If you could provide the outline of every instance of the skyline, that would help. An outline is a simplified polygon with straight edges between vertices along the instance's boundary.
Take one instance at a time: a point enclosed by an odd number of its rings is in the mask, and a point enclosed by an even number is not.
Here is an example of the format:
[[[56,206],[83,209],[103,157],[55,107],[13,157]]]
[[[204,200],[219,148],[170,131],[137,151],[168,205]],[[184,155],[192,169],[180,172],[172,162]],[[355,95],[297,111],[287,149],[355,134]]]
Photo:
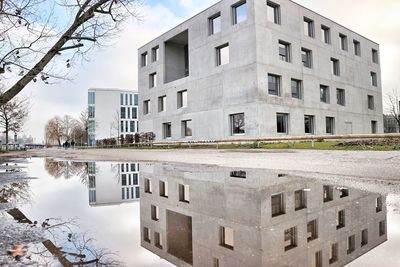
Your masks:
[[[99,51],[91,52],[91,61],[75,66],[70,77],[73,81],[61,81],[54,85],[30,84],[23,94],[31,96],[32,107],[29,119],[24,128],[26,130],[22,134],[32,135],[38,144],[42,141],[44,134],[44,126],[48,119],[56,115],[62,116],[66,114],[77,117],[81,111],[87,107],[87,90],[92,87],[99,88],[110,88],[137,89],[137,49],[146,43],[218,1],[177,0],[159,1],[151,0],[146,2],[141,11],[142,21],[132,21],[126,26],[113,46],[106,47]],[[400,37],[393,34],[400,26],[400,21],[397,17],[395,10],[399,10],[400,2],[393,0],[381,1],[379,4],[372,0],[364,1],[359,0],[348,3],[343,0],[334,1],[330,0],[323,3],[313,0],[297,0],[296,2],[380,44],[383,88],[383,95],[400,85],[400,79],[396,74],[395,66],[400,64],[400,52],[396,50],[400,43]],[[343,5],[354,12],[343,14]],[[367,13],[369,20],[364,20]],[[384,18],[385,22],[379,22]]]

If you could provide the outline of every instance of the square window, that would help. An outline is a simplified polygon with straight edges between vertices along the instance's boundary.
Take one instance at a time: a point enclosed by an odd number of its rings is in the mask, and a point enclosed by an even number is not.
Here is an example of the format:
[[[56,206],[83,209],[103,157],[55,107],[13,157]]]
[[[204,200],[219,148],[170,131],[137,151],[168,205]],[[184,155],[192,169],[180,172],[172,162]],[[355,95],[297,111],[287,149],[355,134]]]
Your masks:
[[[277,113],[277,133],[288,134],[289,132],[289,126],[288,124],[289,114],[283,113]]]
[[[150,179],[145,178],[144,181],[144,189],[145,193],[147,193],[151,194],[152,192],[152,184]]]
[[[296,247],[297,247],[297,227],[293,227],[284,231],[284,237],[285,251],[291,250],[292,249]]]
[[[323,258],[322,251],[318,251],[315,253],[315,257],[314,262],[315,260],[314,266],[317,267],[323,267],[323,261],[322,256]]]
[[[150,105],[150,100],[147,100],[143,101],[143,111],[144,115],[149,114],[151,110]]]
[[[370,95],[368,95],[368,109],[373,110],[375,110],[375,107],[374,96]]]
[[[304,117],[305,133],[308,134],[314,134],[315,132],[315,117],[312,115],[305,115]]]
[[[307,223],[307,241],[310,242],[318,238],[318,229],[317,220],[313,220]]]
[[[190,201],[189,185],[187,185],[179,184],[179,201],[187,203],[191,202]]]
[[[340,76],[340,61],[338,59],[332,58],[331,57],[332,69],[332,74],[336,76]]]
[[[158,206],[151,205],[151,216],[152,220],[157,221],[159,220],[159,210]]]
[[[160,181],[159,184],[160,196],[167,198],[168,198],[168,182],[164,181]]]
[[[338,243],[335,243],[331,245],[329,261],[329,264],[332,264],[338,261]]]
[[[377,121],[373,121],[375,120],[371,121],[371,133],[373,134],[377,134]]]
[[[340,45],[341,50],[346,51],[348,50],[348,45],[347,36],[343,34],[340,33],[339,35]]]
[[[185,137],[191,137],[192,135],[192,120],[185,120],[183,121],[182,122],[182,136]]]
[[[159,46],[155,46],[157,47],[152,48],[152,62],[155,62],[159,60]]]
[[[154,242],[156,247],[160,249],[164,248],[163,247],[162,245],[162,241],[161,234],[159,232],[155,232],[154,235]]]
[[[183,108],[187,107],[187,90],[185,90],[177,92],[177,108],[180,109],[178,108]]]
[[[361,236],[361,246],[364,246],[368,244],[368,229],[364,229],[363,231],[362,229]]]
[[[385,221],[381,221],[380,223],[379,221],[379,236],[382,236],[386,234],[386,223]]]
[[[329,104],[330,102],[330,94],[329,87],[324,85],[320,85],[320,100],[322,103],[326,103]]]
[[[339,191],[339,196],[340,198],[344,198],[349,196],[349,189],[345,188],[340,188]]]
[[[339,89],[339,87],[336,91],[337,95],[337,103],[338,105],[345,106],[346,101],[345,96],[345,90],[343,89]]]
[[[326,133],[329,134],[334,134],[335,132],[335,118],[331,117],[326,117]]]
[[[149,88],[153,88],[157,86],[157,73],[153,73],[149,75]]]
[[[241,1],[232,6],[233,22],[234,25],[242,22],[247,20],[247,5],[246,1]]]
[[[245,179],[247,174],[246,175],[246,171],[238,170],[236,171],[231,171],[230,173],[230,177],[236,178],[240,178]]]
[[[291,47],[290,43],[285,42],[280,40],[279,43],[279,57],[282,61],[289,62],[291,61],[290,56],[291,58]]]
[[[372,59],[373,63],[379,64],[379,57],[378,50],[374,49],[372,49]]]
[[[221,31],[221,15],[219,12],[208,19],[209,27],[209,35],[212,35],[217,33]]]
[[[151,242],[151,233],[149,228],[145,227],[143,229],[143,237],[144,241],[145,241],[149,243]]]
[[[307,208],[307,194],[305,190],[298,190],[296,191],[295,192],[295,211],[301,210]]]
[[[163,123],[163,138],[166,139],[171,138],[172,136],[172,127],[171,122],[165,122],[167,123]]]
[[[166,101],[167,99],[165,95],[164,96],[160,96],[158,99],[158,112],[164,112],[166,109]]]
[[[382,196],[380,196],[376,198],[376,213],[381,212],[383,209],[383,200]]]
[[[281,78],[281,76],[274,75],[272,74],[268,74],[268,91],[269,95],[271,95],[280,96]]]
[[[308,68],[312,68],[312,51],[308,49],[304,48],[302,48],[301,51],[302,60],[303,66]]]
[[[245,134],[245,118],[244,113],[239,113],[237,114],[231,114],[230,117],[231,131],[231,135],[240,135]]]
[[[370,73],[371,77],[371,84],[372,86],[377,87],[378,84],[377,75],[375,72],[372,72]]]
[[[304,17],[304,31],[306,36],[310,36],[308,37],[314,38],[315,34],[314,27],[314,22],[313,20],[306,17]]]
[[[323,202],[328,202],[333,200],[333,186],[325,185],[323,187]]]
[[[226,248],[233,250],[234,248],[234,231],[232,228],[220,226],[220,245]]]
[[[225,44],[216,48],[216,56],[217,66],[220,66],[225,65],[229,63],[229,44]]]
[[[148,65],[148,53],[146,52],[142,54],[141,55],[141,67],[144,67]]]
[[[285,208],[284,197],[284,193],[279,193],[281,194],[276,194],[271,196],[271,213],[272,217],[276,217],[285,214]]]
[[[361,45],[359,41],[355,40],[353,40],[354,50],[354,54],[357,56],[361,56]]]
[[[291,79],[291,84],[292,98],[301,99],[302,99],[302,82],[301,80]]]
[[[344,227],[345,227],[345,210],[340,210],[337,215],[337,224],[336,229],[340,229]]]
[[[322,25],[321,26],[321,34],[322,40],[324,43],[329,44],[331,43],[330,28],[326,26]]]
[[[350,254],[355,251],[355,235],[352,235],[348,237],[347,253],[348,254]]]
[[[277,4],[272,2],[273,1],[267,1],[267,17],[268,21],[269,21],[276,24],[281,24],[281,18],[280,5]]]

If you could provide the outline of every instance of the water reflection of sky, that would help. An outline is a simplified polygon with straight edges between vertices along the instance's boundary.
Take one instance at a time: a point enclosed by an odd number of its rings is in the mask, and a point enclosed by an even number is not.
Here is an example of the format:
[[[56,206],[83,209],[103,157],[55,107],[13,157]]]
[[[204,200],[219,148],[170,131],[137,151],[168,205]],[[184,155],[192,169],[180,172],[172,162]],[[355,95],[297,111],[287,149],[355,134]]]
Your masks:
[[[132,201],[121,204],[115,203],[111,205],[89,205],[89,190],[87,185],[83,184],[80,177],[72,176],[69,180],[63,177],[55,178],[49,175],[45,168],[44,159],[32,159],[32,164],[28,165],[29,176],[41,178],[30,181],[33,203],[25,205],[21,208],[28,218],[40,221],[50,217],[55,218],[78,218],[82,231],[87,231],[89,235],[98,241],[98,247],[105,248],[117,253],[128,266],[172,266],[171,264],[141,246],[140,234],[141,230],[140,213],[140,202]],[[399,210],[393,212],[394,207],[389,207],[387,220],[388,228],[388,241],[365,254],[348,265],[353,267],[376,266],[400,266],[400,257],[398,253],[398,247],[400,247],[400,214]],[[397,195],[386,198],[389,203],[396,203],[399,207],[399,199]],[[98,178],[115,180],[115,176],[109,174]],[[119,190],[117,199],[121,197]],[[145,204],[150,199],[145,199]],[[106,166],[103,162],[100,166]],[[196,177],[191,174],[191,178]]]
[[[45,169],[43,159],[32,159],[33,164],[29,164],[28,170],[30,175],[39,178],[31,181],[32,203],[21,208],[28,218],[33,218],[36,220],[41,221],[49,217],[56,218],[78,218],[82,231],[88,231],[89,235],[98,241],[98,247],[106,248],[113,252],[117,252],[123,262],[126,262],[127,266],[172,266],[168,263],[140,246],[140,221],[139,202],[125,203],[121,205],[93,207],[89,207],[88,188],[76,177],[72,177],[67,180],[63,178],[56,179],[48,174]]]

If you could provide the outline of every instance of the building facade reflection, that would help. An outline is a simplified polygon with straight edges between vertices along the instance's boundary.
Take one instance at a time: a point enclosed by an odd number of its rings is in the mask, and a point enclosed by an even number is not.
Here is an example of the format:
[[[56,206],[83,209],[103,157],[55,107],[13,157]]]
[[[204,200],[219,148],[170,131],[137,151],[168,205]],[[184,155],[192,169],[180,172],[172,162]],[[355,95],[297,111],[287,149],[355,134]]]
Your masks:
[[[283,174],[261,169],[239,169],[219,167],[155,163],[156,164],[141,164],[141,182],[142,194],[140,203],[141,225],[141,246],[178,266],[311,266],[315,267],[330,266],[343,266],[366,253],[387,240],[386,209],[386,196],[317,180]]]
[[[123,203],[136,201],[140,199],[139,180],[139,163],[121,163],[99,162],[88,162],[88,177],[89,199],[89,205],[94,206],[115,205]]]

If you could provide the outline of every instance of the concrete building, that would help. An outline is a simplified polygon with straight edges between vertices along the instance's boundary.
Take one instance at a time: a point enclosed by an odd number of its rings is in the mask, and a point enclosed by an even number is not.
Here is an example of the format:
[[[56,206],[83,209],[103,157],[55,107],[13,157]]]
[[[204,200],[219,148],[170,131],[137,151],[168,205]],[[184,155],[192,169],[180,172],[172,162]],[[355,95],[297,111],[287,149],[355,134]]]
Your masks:
[[[126,137],[126,135],[134,135],[138,130],[138,93],[134,91],[115,89],[89,89],[88,94],[89,129],[88,130],[89,136],[88,144],[92,146],[96,145],[96,141],[108,138]]]
[[[91,206],[95,206],[118,205],[124,203],[138,201],[140,197],[139,182],[139,163],[122,163],[100,162],[89,162],[88,167],[88,174],[89,204]]]
[[[236,169],[201,166],[156,163],[141,165],[141,198],[140,202],[141,224],[141,243],[143,247],[178,266],[231,266],[272,266],[277,267],[282,266],[343,266],[361,256],[387,240],[386,211],[386,196],[343,186],[319,182],[314,179],[282,175],[276,172],[259,169]]]
[[[250,138],[288,135],[301,136],[306,135],[383,133],[381,73],[379,45],[355,32],[290,0],[222,0],[138,49],[139,63],[139,83],[140,107],[139,113],[142,131],[156,133],[156,139],[186,140],[230,139],[239,136]]]

